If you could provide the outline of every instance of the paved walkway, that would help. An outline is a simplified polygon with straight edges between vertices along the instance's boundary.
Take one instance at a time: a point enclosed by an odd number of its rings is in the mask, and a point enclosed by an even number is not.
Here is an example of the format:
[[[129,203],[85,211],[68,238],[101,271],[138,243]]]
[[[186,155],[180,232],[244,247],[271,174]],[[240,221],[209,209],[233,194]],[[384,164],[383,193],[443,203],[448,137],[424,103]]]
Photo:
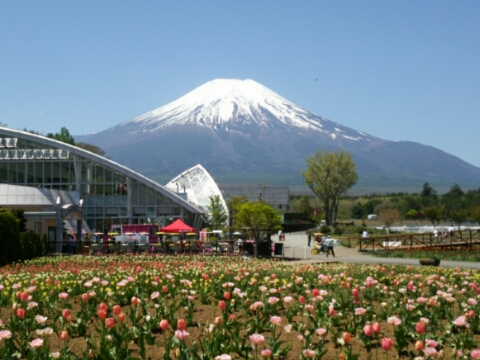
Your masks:
[[[286,258],[291,256],[293,247],[295,258],[294,262],[300,264],[333,262],[334,261],[356,264],[377,264],[394,265],[419,266],[419,260],[408,258],[390,258],[378,257],[359,252],[357,248],[348,248],[340,246],[334,248],[336,257],[329,256],[327,258],[325,254],[311,255],[311,248],[307,247],[308,240],[306,234],[297,235],[285,234],[285,242],[281,242],[285,247],[284,252]],[[440,266],[447,268],[459,267],[469,269],[480,269],[480,262],[447,261],[442,259]],[[278,243],[278,236],[272,236],[273,243]],[[312,245],[313,247],[313,238]]]

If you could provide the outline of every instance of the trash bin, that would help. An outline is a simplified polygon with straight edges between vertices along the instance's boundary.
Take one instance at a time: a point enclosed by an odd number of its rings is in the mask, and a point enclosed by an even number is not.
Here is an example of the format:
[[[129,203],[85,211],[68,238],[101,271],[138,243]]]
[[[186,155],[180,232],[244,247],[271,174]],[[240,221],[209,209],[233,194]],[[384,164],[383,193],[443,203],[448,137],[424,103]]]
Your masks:
[[[274,250],[274,255],[283,255],[283,250],[284,244],[280,243],[275,243]]]
[[[269,242],[260,242],[258,245],[258,255],[263,256],[271,256],[271,248]]]

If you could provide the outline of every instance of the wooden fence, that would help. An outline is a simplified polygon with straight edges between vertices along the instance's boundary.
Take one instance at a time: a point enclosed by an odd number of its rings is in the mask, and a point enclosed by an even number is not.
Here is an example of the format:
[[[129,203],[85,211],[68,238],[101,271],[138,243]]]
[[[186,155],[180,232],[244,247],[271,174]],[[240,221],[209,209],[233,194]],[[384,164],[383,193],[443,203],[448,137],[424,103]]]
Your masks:
[[[476,246],[480,246],[480,229],[455,231],[451,234],[442,235],[438,234],[437,240],[432,233],[417,233],[397,234],[371,235],[367,240],[360,236],[347,238],[347,241],[354,247],[358,247],[359,251],[378,250],[400,250],[409,249],[409,250],[430,248],[434,247],[439,248],[457,248],[468,249]]]

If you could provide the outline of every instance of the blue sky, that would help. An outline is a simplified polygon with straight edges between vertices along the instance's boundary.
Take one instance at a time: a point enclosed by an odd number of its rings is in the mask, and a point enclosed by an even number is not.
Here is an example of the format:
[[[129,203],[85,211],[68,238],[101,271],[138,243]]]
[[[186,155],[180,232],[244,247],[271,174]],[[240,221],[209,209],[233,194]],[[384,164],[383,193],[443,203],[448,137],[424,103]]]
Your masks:
[[[17,1],[0,1],[0,121],[12,128],[35,130],[45,134],[58,131],[64,125],[75,135],[100,131],[169,103],[206,82],[218,78],[253,79],[307,110],[341,124],[387,140],[420,142],[444,150],[476,166],[480,165],[480,1],[247,1]]]

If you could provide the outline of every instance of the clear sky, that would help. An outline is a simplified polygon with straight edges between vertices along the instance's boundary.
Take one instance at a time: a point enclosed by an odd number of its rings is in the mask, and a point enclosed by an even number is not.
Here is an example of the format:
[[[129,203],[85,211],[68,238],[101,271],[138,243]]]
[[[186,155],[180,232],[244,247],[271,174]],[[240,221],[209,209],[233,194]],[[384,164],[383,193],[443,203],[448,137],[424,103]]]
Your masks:
[[[476,166],[480,166],[480,1],[384,1],[326,1],[201,0],[177,1],[42,1],[0,1],[0,121],[12,128],[35,130],[45,134],[58,131],[65,125],[73,135],[97,132],[169,103],[206,82],[218,78],[253,79],[307,110],[341,124],[387,140],[417,142],[444,150]]]

